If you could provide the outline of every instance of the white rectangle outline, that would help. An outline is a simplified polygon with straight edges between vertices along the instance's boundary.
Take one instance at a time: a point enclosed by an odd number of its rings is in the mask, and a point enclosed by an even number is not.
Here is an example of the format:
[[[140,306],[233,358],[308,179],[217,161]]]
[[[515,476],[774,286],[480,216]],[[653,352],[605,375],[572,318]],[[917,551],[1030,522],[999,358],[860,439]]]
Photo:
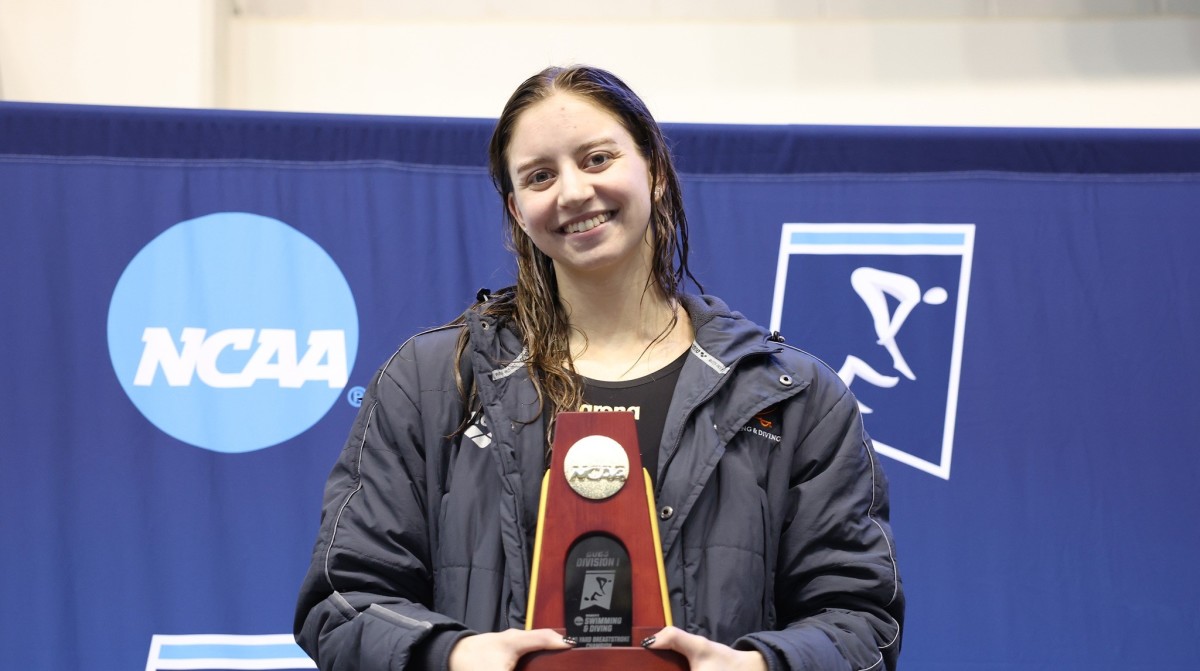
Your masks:
[[[152,638],[145,671],[201,669],[257,670],[284,669],[317,668],[315,663],[307,657],[269,658],[258,659],[200,658],[160,660],[159,656],[164,645],[245,645],[249,646],[295,644],[294,636],[290,634],[244,635],[208,634],[180,635],[170,635],[154,634]]]
[[[970,275],[973,257],[975,224],[937,224],[831,223],[827,224],[805,223],[784,223],[782,227],[770,326],[771,331],[780,331],[789,258],[795,254],[957,255],[962,258],[954,329],[943,441],[939,463],[930,462],[873,439],[876,452],[943,479],[949,480],[952,455]],[[791,235],[798,232],[846,233],[958,233],[963,235],[962,245],[896,244],[887,245],[817,244],[791,244]]]

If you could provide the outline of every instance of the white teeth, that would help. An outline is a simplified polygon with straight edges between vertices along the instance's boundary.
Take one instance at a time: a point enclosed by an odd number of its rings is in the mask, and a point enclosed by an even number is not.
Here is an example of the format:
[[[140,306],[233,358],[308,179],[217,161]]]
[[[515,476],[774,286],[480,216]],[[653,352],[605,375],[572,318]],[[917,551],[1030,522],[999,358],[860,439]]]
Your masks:
[[[579,222],[574,223],[569,225],[564,228],[564,232],[568,234],[583,232],[591,229],[611,219],[612,212],[606,212],[592,218]]]

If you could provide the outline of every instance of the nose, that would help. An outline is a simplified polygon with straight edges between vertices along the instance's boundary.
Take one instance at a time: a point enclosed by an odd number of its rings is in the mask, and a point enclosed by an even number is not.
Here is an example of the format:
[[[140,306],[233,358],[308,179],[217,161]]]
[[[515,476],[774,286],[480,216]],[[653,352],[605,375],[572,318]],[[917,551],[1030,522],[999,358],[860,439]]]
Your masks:
[[[569,210],[574,209],[591,199],[595,193],[588,174],[575,166],[571,166],[562,170],[559,177],[559,185],[558,204],[561,209]]]

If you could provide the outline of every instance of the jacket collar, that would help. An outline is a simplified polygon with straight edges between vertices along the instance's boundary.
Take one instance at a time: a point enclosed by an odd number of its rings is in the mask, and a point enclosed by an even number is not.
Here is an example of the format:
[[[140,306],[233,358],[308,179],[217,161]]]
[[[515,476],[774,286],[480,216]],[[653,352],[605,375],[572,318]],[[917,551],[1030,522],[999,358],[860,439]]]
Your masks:
[[[703,352],[713,358],[716,362],[704,361],[719,374],[746,355],[780,351],[779,346],[766,340],[766,331],[739,313],[733,311],[720,299],[714,296],[685,294],[680,301],[691,319],[695,334],[695,343]],[[694,348],[692,352],[704,360],[704,356]]]
[[[710,295],[683,294],[680,301],[689,316],[695,334],[692,352],[718,374],[722,374],[737,361],[746,355],[781,351],[780,345],[767,341],[764,329],[737,312],[732,311],[721,299]],[[519,333],[503,320],[481,314],[478,310],[469,310],[464,317],[470,333],[471,349],[483,357],[476,360],[475,375],[485,375],[492,379],[501,379],[509,374],[525,360],[526,352]]]

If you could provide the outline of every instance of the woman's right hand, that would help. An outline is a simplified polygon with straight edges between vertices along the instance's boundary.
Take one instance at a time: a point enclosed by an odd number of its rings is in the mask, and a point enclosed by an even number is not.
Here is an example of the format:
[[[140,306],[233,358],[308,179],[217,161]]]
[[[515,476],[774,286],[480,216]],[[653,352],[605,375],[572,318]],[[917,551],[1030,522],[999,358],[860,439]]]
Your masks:
[[[459,640],[452,649],[449,658],[449,671],[512,671],[521,657],[526,654],[541,650],[559,650],[574,647],[563,636],[551,629],[526,630],[510,629],[501,632],[477,634],[465,637]]]

